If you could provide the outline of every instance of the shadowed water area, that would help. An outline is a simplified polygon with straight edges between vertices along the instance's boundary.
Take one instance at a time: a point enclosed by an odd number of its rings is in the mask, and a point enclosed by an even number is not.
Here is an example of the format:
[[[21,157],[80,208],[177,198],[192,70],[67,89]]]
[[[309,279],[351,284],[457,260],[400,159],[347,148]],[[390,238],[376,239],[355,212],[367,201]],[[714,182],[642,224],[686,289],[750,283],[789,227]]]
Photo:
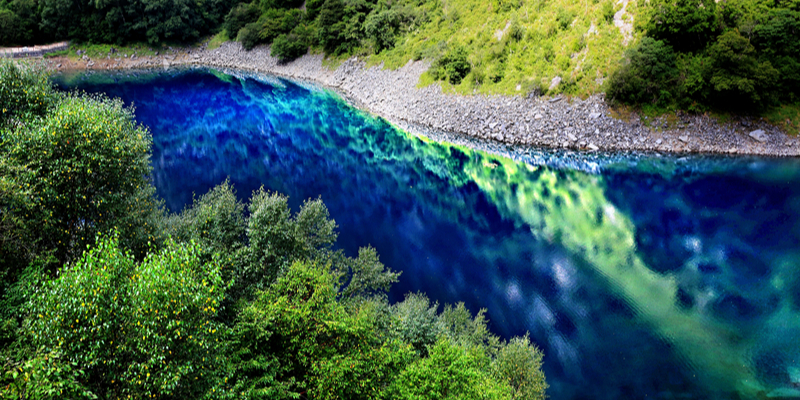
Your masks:
[[[800,397],[800,164],[795,160],[624,155],[575,155],[542,151],[518,153],[515,160],[482,151],[417,138],[352,107],[332,92],[275,78],[227,75],[205,69],[133,74],[97,74],[57,79],[62,88],[106,93],[136,107],[136,119],[151,129],[154,141],[152,161],[155,187],[174,212],[228,177],[244,200],[259,186],[287,194],[295,211],[304,199],[321,196],[339,226],[338,246],[352,257],[360,246],[373,245],[389,268],[404,272],[390,294],[391,301],[402,300],[404,292],[421,291],[440,303],[464,302],[473,312],[486,307],[492,331],[506,338],[527,333],[544,351],[549,396],[554,399],[740,399]]]

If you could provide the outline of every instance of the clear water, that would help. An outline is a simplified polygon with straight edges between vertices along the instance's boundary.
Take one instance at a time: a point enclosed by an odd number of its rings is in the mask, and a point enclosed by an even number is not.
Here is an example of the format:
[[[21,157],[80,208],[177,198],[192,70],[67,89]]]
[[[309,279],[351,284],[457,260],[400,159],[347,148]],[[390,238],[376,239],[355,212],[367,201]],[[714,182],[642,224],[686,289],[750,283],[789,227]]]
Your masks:
[[[417,138],[352,107],[332,92],[273,78],[233,76],[209,70],[171,71],[124,75],[97,74],[58,79],[62,87],[107,93],[135,106],[137,120],[150,127],[154,137],[154,183],[170,209],[177,211],[228,177],[243,199],[260,186],[290,195],[295,208],[306,198],[321,196],[340,228],[339,246],[353,256],[360,246],[372,244],[388,267],[404,272],[389,296],[398,301],[406,292],[421,291],[441,303],[463,302],[474,311],[486,307],[492,331],[504,337],[528,333],[545,352],[545,369],[552,399],[749,399],[769,397],[800,397],[800,164],[797,160],[619,155],[584,155],[538,151],[518,153],[512,158]]]

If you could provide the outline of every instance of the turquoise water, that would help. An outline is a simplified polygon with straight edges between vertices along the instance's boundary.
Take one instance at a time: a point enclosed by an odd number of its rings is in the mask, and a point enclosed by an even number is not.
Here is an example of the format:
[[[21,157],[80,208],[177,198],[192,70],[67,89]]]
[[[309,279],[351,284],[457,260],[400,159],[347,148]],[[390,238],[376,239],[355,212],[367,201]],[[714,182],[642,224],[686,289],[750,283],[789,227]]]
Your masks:
[[[60,86],[117,96],[135,107],[137,120],[150,127],[154,137],[153,178],[159,194],[173,211],[179,211],[193,198],[229,177],[243,199],[260,186],[288,194],[295,209],[305,198],[321,196],[340,227],[339,246],[351,255],[368,243],[376,248],[387,267],[404,272],[389,296],[394,301],[411,291],[421,291],[441,303],[463,302],[474,311],[486,307],[492,331],[504,337],[528,333],[545,352],[545,369],[552,399],[746,399],[800,396],[800,161],[754,158],[662,157],[655,155],[585,155],[532,150],[515,154],[516,159],[414,137],[354,108],[329,91],[274,78],[229,75],[209,70],[171,70],[136,74],[97,74],[58,79]]]

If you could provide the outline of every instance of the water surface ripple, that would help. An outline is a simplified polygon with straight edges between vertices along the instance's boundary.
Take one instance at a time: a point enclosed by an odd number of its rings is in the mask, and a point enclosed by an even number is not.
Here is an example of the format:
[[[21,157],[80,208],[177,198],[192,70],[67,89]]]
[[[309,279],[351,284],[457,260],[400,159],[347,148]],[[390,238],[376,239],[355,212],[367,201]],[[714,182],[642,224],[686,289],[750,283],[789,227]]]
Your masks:
[[[464,302],[473,312],[486,307],[492,331],[505,337],[528,333],[545,352],[545,369],[552,399],[745,399],[800,396],[800,162],[793,160],[642,155],[586,155],[540,151],[517,152],[512,158],[414,137],[352,107],[332,92],[275,78],[237,77],[209,70],[170,71],[135,74],[97,74],[57,79],[64,88],[107,93],[135,106],[137,120],[150,127],[154,138],[154,184],[170,209],[177,212],[199,195],[229,177],[243,199],[260,186],[289,195],[295,210],[305,198],[321,196],[340,227],[339,246],[352,256],[367,243],[376,247],[385,265],[404,272],[389,296],[394,302],[410,291],[421,291],[440,303]]]

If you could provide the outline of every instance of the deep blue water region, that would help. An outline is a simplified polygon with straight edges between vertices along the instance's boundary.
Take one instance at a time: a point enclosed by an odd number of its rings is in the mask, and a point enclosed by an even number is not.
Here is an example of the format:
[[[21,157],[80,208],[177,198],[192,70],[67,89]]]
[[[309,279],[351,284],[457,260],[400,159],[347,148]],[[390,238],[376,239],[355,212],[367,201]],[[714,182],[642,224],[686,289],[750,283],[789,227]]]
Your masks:
[[[106,93],[134,106],[137,120],[150,127],[154,140],[152,161],[155,186],[170,209],[176,212],[228,177],[244,200],[259,186],[288,194],[295,209],[306,199],[321,196],[340,228],[339,246],[352,256],[360,246],[373,245],[389,268],[404,272],[390,294],[391,301],[401,300],[405,292],[422,291],[441,304],[463,302],[474,312],[486,307],[491,330],[506,338],[527,333],[545,351],[545,369],[552,399],[722,399],[795,398],[800,394],[800,164],[797,160],[629,155],[590,155],[525,151],[514,160],[495,154],[415,137],[352,107],[332,92],[280,79],[200,69],[128,74],[97,74],[58,79],[63,88]]]

